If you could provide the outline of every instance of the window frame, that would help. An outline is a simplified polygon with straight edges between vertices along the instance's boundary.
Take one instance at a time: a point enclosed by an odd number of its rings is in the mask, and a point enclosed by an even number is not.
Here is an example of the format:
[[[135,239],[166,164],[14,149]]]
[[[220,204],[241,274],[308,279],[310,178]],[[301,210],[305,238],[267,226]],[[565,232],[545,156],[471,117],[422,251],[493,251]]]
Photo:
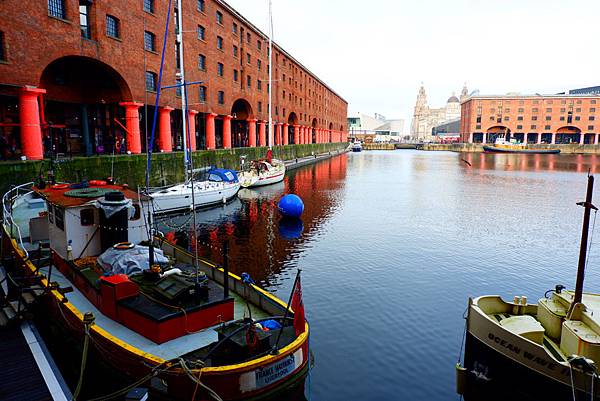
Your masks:
[[[114,15],[106,14],[105,23],[106,24],[105,29],[106,36],[115,39],[120,40],[121,38],[120,20],[115,16]],[[114,31],[115,35],[112,34],[111,30],[113,30],[114,28]]]
[[[156,52],[156,35],[153,33],[149,31],[144,31],[144,50],[152,52]],[[149,37],[151,40],[151,48],[146,47],[148,43],[147,40]]]
[[[66,0],[48,0],[47,6],[48,16],[55,18],[61,19],[62,20],[66,20]]]

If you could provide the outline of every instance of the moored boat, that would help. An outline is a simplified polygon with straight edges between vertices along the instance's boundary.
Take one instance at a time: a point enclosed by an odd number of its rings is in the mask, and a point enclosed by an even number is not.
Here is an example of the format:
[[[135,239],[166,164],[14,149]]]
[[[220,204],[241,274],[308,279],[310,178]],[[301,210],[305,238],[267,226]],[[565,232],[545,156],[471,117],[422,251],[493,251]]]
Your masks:
[[[351,148],[353,152],[361,152],[362,150],[362,145],[361,141],[357,140],[356,139],[353,143]]]
[[[510,303],[495,295],[482,296],[469,300],[468,304],[465,331],[464,366],[457,364],[457,391],[468,400],[480,399],[481,394],[496,394],[501,399],[534,399],[573,400],[577,399],[600,400],[600,381],[597,368],[600,358],[600,294],[583,293],[583,282],[589,231],[590,211],[598,209],[592,204],[593,177],[589,177],[586,201],[578,204],[585,208],[577,278],[574,291],[567,291],[561,284],[550,290],[535,304],[528,303],[526,296],[516,296]]]
[[[242,170],[239,175],[239,180],[243,188],[249,188],[269,185],[283,181],[286,171],[286,167],[283,161],[270,157],[271,152],[269,149],[267,159],[255,160],[251,161],[249,168]]]
[[[514,153],[537,154],[556,154],[560,153],[560,149],[539,149],[529,148],[527,144],[523,143],[518,143],[515,141],[508,141],[503,138],[505,137],[500,137],[495,140],[494,144],[490,145],[483,145],[484,152],[491,153]]]
[[[253,284],[249,277],[242,278],[229,272],[227,262],[221,266],[202,260],[161,238],[150,238],[148,227],[153,222],[145,220],[152,200],[123,186],[107,185],[76,189],[61,184],[39,187],[24,185],[9,191],[3,198],[4,221],[2,227],[3,257],[8,258],[7,273],[23,288],[42,287],[40,309],[45,318],[60,326],[76,341],[86,341],[114,371],[136,381],[151,385],[151,379],[157,377],[166,388],[169,399],[243,399],[268,394],[306,374],[309,358],[308,339],[309,327],[301,311],[300,285],[297,278],[291,304],[300,306],[293,311],[287,304]],[[31,255],[41,242],[47,243],[51,253],[50,263],[41,267]]]

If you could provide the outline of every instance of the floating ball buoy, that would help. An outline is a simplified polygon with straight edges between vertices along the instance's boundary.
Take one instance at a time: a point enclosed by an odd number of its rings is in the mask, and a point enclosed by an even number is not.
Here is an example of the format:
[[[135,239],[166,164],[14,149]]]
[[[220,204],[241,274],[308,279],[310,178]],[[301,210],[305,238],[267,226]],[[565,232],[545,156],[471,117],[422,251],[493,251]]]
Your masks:
[[[304,205],[302,199],[296,195],[292,194],[289,194],[282,197],[278,204],[278,208],[281,214],[287,217],[298,218],[301,216],[304,210]]]
[[[302,234],[304,228],[302,220],[298,218],[284,217],[279,221],[279,233],[282,238],[287,240],[291,240],[299,238]]]

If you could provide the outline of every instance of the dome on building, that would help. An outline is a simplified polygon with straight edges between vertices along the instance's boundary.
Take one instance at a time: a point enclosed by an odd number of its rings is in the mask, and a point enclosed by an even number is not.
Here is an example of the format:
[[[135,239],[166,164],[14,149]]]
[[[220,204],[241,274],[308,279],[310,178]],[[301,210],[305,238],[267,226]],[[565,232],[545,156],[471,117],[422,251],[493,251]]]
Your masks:
[[[454,95],[452,95],[447,101],[447,103],[460,103],[460,100]]]

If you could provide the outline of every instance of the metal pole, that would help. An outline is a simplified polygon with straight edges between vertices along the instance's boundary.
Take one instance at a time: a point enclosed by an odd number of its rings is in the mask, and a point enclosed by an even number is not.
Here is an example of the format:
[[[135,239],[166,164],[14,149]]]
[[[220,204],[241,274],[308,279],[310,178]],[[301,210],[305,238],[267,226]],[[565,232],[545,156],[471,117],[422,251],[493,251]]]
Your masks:
[[[273,81],[272,83],[273,66],[272,62],[273,58],[272,54],[273,48],[272,38],[273,34],[272,9],[272,4],[271,0],[269,0],[269,76],[268,95],[269,123],[269,149],[273,149],[273,131],[272,108],[272,89]]]
[[[179,75],[181,83],[185,84],[184,50],[183,41],[183,20],[182,16],[183,12],[182,4],[182,0],[177,0],[177,4],[178,12],[177,16],[178,22],[178,29],[176,37],[176,40],[179,47],[179,54],[180,70]],[[184,167],[185,181],[186,183],[188,180],[189,158],[187,144],[187,100],[183,93],[181,97],[182,117],[182,123],[184,159],[185,169]],[[184,85],[181,91],[185,91],[185,85]]]
[[[592,199],[594,182],[594,177],[590,175],[588,178],[586,201],[578,203],[577,204],[585,208],[584,215],[580,248],[576,285],[574,298],[570,308],[569,315],[577,303],[581,303],[583,290],[586,257],[588,241],[590,214],[591,209],[598,210],[592,203]]]
[[[224,299],[227,299],[229,296],[229,270],[228,261],[229,245],[229,241],[226,240],[223,245],[223,253],[224,261],[223,259],[224,276],[224,280],[223,284],[224,290]]]
[[[272,354],[276,354],[278,350],[277,349],[284,327],[285,322],[288,316],[291,305],[295,291],[296,291],[296,286],[300,277],[301,270],[299,268],[295,279],[295,280],[293,284],[292,290],[289,297],[284,316],[282,322],[282,326],[279,331],[278,336],[272,350]]]

